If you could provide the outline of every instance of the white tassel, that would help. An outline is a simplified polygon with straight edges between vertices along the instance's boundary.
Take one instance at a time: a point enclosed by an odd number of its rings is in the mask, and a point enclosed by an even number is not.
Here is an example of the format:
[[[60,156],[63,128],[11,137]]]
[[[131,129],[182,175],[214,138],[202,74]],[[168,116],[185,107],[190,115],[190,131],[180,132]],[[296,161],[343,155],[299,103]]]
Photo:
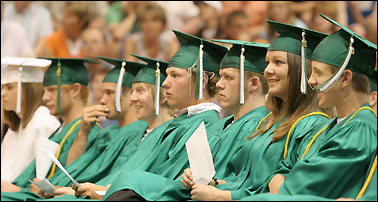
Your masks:
[[[122,109],[121,108],[120,99],[122,83],[123,77],[125,72],[125,68],[124,68],[126,64],[126,62],[122,62],[122,66],[120,72],[117,83],[115,97],[115,104],[116,110],[117,112],[121,112]]]
[[[199,91],[199,99],[200,101],[203,97],[203,46],[201,43],[200,48],[200,76]]]
[[[342,66],[336,74],[328,80],[323,83],[318,85],[319,86],[315,86],[315,89],[319,91],[320,92],[322,92],[326,90],[336,81],[340,78],[345,69],[349,62],[354,49],[352,45],[353,45],[354,41],[354,40],[351,36],[350,40],[350,44],[348,53],[346,58]]]
[[[305,39],[305,32],[302,32],[301,52],[301,80],[300,89],[302,94],[306,94],[307,81],[306,68],[306,60],[305,49],[307,46],[307,41]]]
[[[156,63],[155,80],[155,115],[158,116],[159,114],[160,97],[160,68],[159,70],[160,63],[158,62]]]
[[[21,85],[22,69],[23,69],[22,66],[19,66],[19,76],[17,84],[17,98],[16,109],[16,113],[19,114],[21,113],[21,94],[22,96],[21,89],[22,91],[21,87],[22,83]]]
[[[241,105],[244,104],[244,66],[245,58],[244,53],[245,49],[243,46],[241,50],[240,61],[240,103]]]

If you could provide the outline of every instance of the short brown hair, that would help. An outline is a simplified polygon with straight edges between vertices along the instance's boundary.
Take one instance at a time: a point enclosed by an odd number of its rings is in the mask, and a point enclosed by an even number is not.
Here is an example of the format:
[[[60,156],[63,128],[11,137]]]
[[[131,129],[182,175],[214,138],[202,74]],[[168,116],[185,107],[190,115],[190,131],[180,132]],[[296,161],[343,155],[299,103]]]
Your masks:
[[[88,102],[89,93],[89,89],[88,86],[82,85],[81,84],[80,98],[84,106],[86,106]],[[74,89],[74,85],[72,84],[69,85],[65,84],[63,86],[62,84],[62,89],[66,90],[67,91],[72,90]]]
[[[149,12],[154,15],[153,16],[159,20],[161,20],[164,26],[165,27],[167,23],[167,19],[165,11],[161,6],[154,2],[144,2],[137,10],[137,17],[139,21],[142,21],[144,14]]]
[[[42,100],[43,92],[43,84],[41,83],[21,83],[22,87],[21,94],[22,95],[21,100],[21,112],[20,117],[13,111],[8,111],[4,110],[4,123],[8,124],[10,129],[14,131],[18,131],[20,125],[22,122],[22,128],[25,128],[26,126],[33,116],[35,110],[43,104]]]
[[[218,92],[218,87],[217,89],[216,84],[219,80],[219,76],[216,74],[212,72],[204,71],[204,72],[208,77],[209,79],[205,89],[206,89],[210,97],[213,98]],[[191,68],[192,74],[192,81],[195,81],[196,79],[196,68]]]
[[[245,76],[244,80],[246,80],[252,77],[258,77],[261,85],[262,92],[264,95],[268,93],[269,87],[268,88],[268,83],[264,75],[256,72],[248,71],[250,70],[245,70]]]
[[[356,72],[352,72],[352,86],[355,91],[359,93],[368,94],[370,93],[369,79],[366,75],[357,73]],[[327,64],[329,68],[331,68],[332,75],[333,74],[337,72],[339,68],[335,66],[328,64]],[[343,72],[342,77],[344,74]]]
[[[67,11],[72,13],[77,16],[80,22],[83,22],[83,30],[85,30],[86,29],[88,25],[90,20],[89,9],[89,2],[81,1],[69,1],[65,4],[64,9],[64,11]]]

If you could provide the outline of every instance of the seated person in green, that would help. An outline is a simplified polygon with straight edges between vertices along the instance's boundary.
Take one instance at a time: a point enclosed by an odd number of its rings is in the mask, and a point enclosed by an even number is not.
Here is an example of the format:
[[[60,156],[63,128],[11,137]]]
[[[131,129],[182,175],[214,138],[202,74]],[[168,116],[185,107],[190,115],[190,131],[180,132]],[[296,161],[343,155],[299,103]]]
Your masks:
[[[356,199],[352,198],[337,198],[336,201],[354,201],[358,200],[367,201],[377,201],[377,156],[375,156],[374,161],[370,162],[369,171],[366,175],[364,184],[359,193]],[[332,199],[319,196],[311,195],[292,195],[280,194],[264,193],[262,194],[257,194],[242,198],[241,201],[331,201],[336,199]]]
[[[70,151],[75,153],[71,157],[79,157],[65,168],[67,171],[77,182],[96,181],[110,172],[116,162],[122,163],[134,152],[147,128],[147,123],[143,121],[136,121],[135,114],[135,109],[130,103],[131,87],[132,81],[138,70],[145,66],[144,64],[115,59],[100,58],[116,66],[108,72],[103,81],[102,86],[103,95],[100,101],[102,105],[95,105],[85,108],[83,112],[83,121],[77,137]],[[88,131],[90,131],[95,121],[100,121],[98,116],[104,116],[112,120],[117,120],[119,124],[108,127],[101,131],[97,139],[92,143],[91,149],[86,149],[88,138]],[[50,182],[55,185],[62,187],[55,191],[57,193],[75,194],[71,187],[72,181],[63,173],[59,173],[50,178]],[[124,74],[120,77],[121,68],[126,69]],[[123,62],[126,66],[122,67]],[[120,86],[119,90],[115,87]],[[120,85],[116,84],[120,81]],[[118,102],[115,98],[119,98]]]
[[[206,129],[210,147],[213,157],[217,174],[221,175],[224,171],[222,170],[235,152],[239,150],[246,137],[252,133],[259,123],[268,113],[268,111],[265,106],[265,96],[268,90],[267,82],[263,74],[265,67],[265,58],[266,50],[269,45],[265,44],[226,40],[228,41],[220,41],[234,44],[233,46],[223,58],[220,64],[220,79],[217,83],[218,92],[221,98],[220,103],[222,107],[233,112],[233,115],[229,116]],[[145,172],[142,177],[150,180],[146,181],[140,181],[138,187],[143,187],[143,189],[135,189],[136,192],[145,199],[150,200],[171,200],[176,198],[167,196],[173,191],[167,188],[170,187],[180,189],[180,174],[189,166],[187,154],[183,153],[181,158],[181,169],[175,169],[179,171],[175,176],[170,176],[166,174],[165,170],[170,170],[173,165],[177,167],[177,163],[168,161],[163,164],[155,174]],[[242,69],[240,63],[241,48],[245,48],[243,59],[245,54],[245,63],[243,60]],[[149,182],[154,182],[152,187]],[[176,188],[171,186],[177,184]],[[125,197],[120,199],[127,200]],[[241,89],[237,92],[235,89]],[[162,190],[161,187],[167,187]]]
[[[314,51],[311,76],[308,83],[318,91],[319,105],[323,107],[335,106],[338,116],[328,122],[319,128],[319,138],[312,140],[303,154],[300,161],[288,168],[289,172],[283,175],[279,174],[273,177],[269,185],[269,192],[289,195],[308,194],[334,199],[340,197],[355,198],[363,184],[364,177],[369,167],[370,160],[376,155],[377,143],[377,133],[376,114],[367,104],[361,105],[358,93],[369,93],[368,77],[374,73],[376,46],[347,28],[323,15],[321,16],[341,28],[321,41]]]
[[[132,89],[130,100],[136,109],[136,117],[140,120],[148,121],[148,127],[145,134],[139,137],[138,142],[133,143],[136,144],[147,141],[151,139],[151,131],[172,119],[174,114],[174,109],[168,106],[164,87],[160,87],[166,76],[165,70],[169,63],[157,60],[134,55],[137,58],[147,62],[147,64],[141,69],[139,71],[133,80]],[[88,195],[93,199],[101,198],[95,191],[105,191],[106,187],[87,182],[82,184],[78,191],[80,194],[85,192]],[[122,162],[118,162],[110,169],[109,174],[118,169],[122,164]],[[155,84],[159,88],[159,92],[155,90]],[[158,83],[154,82],[156,81],[161,81]],[[156,99],[160,102],[155,102]],[[158,73],[156,72],[158,67]]]
[[[46,71],[44,77],[43,86],[44,84],[44,93],[42,99],[45,104],[50,110],[50,114],[60,117],[64,121],[63,126],[60,130],[51,135],[50,139],[60,145],[56,157],[64,167],[65,166],[68,152],[79,131],[81,120],[81,114],[87,102],[88,96],[88,73],[84,65],[84,62],[97,62],[95,61],[86,59],[46,58],[52,60],[52,63]],[[30,183],[29,180],[37,180],[35,169],[36,169],[35,160],[8,186],[13,187],[13,191],[19,191],[28,192],[29,190],[32,192],[37,193],[41,190]],[[46,178],[49,178],[57,172],[55,162]],[[92,129],[91,133],[95,134],[100,131],[101,126],[97,123],[95,127]],[[92,135],[89,142],[92,142],[96,135]],[[2,185],[2,192],[6,191],[6,187]],[[8,194],[2,193],[2,199]]]
[[[192,198],[196,200],[239,200],[243,197],[248,196],[258,191],[265,182],[270,173],[279,168],[279,162],[283,159],[291,159],[303,145],[302,140],[307,136],[311,137],[316,134],[312,127],[317,124],[322,124],[328,120],[327,115],[320,111],[317,101],[315,91],[307,87],[306,78],[310,75],[306,75],[306,71],[310,73],[312,52],[318,43],[327,35],[307,29],[301,28],[299,33],[296,26],[294,29],[278,29],[279,22],[268,21],[271,27],[275,28],[280,34],[271,44],[268,49],[266,56],[266,62],[267,66],[264,73],[269,85],[268,99],[266,105],[271,112],[256,130],[248,139],[242,147],[239,152],[235,154],[227,166],[225,173],[221,180],[217,180],[218,184],[213,181],[208,185],[193,184],[190,172],[185,172],[182,177],[184,187],[192,189],[190,193]],[[301,52],[302,36],[302,30],[306,32],[307,47],[303,47],[306,53]]]
[[[160,126],[151,132],[152,139],[147,137],[145,141],[152,149],[148,148],[146,144],[140,146],[138,150],[117,172],[100,182],[96,183],[103,186],[110,184],[114,185],[115,180],[122,179],[124,174],[131,170],[154,172],[166,161],[176,156],[180,156],[185,150],[184,144],[202,122],[205,122],[206,127],[220,120],[219,115],[220,108],[217,104],[210,103],[210,99],[216,94],[215,83],[217,77],[213,74],[218,72],[220,61],[227,52],[227,48],[205,40],[202,41],[203,47],[201,46],[201,39],[180,32],[174,31],[182,46],[176,53],[169,62],[167,70],[167,77],[162,85],[166,89],[168,105],[177,110],[176,117],[168,124],[160,128]],[[121,180],[113,188],[121,187],[123,182],[129,182]],[[203,71],[202,76],[195,74],[200,72]],[[144,150],[150,151],[147,154]],[[202,57],[198,57],[200,52]],[[198,64],[195,71],[195,65]],[[200,82],[200,78],[204,79]],[[198,83],[203,85],[197,85]]]

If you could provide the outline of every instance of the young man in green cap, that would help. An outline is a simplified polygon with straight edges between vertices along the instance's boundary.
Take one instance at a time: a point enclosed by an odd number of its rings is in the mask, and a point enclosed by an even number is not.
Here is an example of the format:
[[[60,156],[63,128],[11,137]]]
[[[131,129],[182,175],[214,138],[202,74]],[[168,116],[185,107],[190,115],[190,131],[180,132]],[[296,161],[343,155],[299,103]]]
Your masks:
[[[97,62],[92,60],[84,59],[58,58],[45,58],[53,61],[45,73],[43,82],[44,88],[44,93],[42,98],[44,102],[49,109],[52,115],[56,115],[62,118],[64,122],[62,128],[50,137],[51,140],[59,144],[59,149],[56,155],[56,157],[64,167],[65,166],[68,152],[79,131],[81,120],[81,113],[85,106],[88,98],[88,73],[84,65],[84,62]],[[12,183],[20,188],[22,192],[18,192],[13,194],[9,193],[9,198],[8,197],[7,193],[2,193],[2,199],[6,200],[7,199],[15,199],[19,196],[23,198],[23,194],[35,196],[36,195],[30,193],[29,190],[37,194],[40,190],[40,189],[28,181],[36,177],[35,168],[36,168],[35,159],[25,170],[21,175],[16,178]],[[96,137],[97,132],[101,130],[98,122],[92,130],[89,142],[92,142]],[[56,173],[61,172],[59,168],[58,170],[54,162],[49,173],[46,177],[48,179]]]
[[[184,144],[202,122],[205,122],[206,127],[219,120],[219,115],[220,107],[210,102],[210,99],[216,94],[214,78],[213,74],[218,73],[220,61],[227,52],[227,48],[202,39],[176,31],[174,31],[181,45],[181,47],[171,59],[167,69],[167,77],[163,84],[166,90],[168,104],[173,108],[177,109],[176,118],[169,124],[165,130],[158,134],[161,138],[159,144],[143,162],[139,159],[130,160],[124,165],[124,169],[120,171],[121,175],[112,184],[104,198],[106,198],[115,191],[121,190],[126,186],[132,186],[143,178],[139,174],[135,174],[129,170],[141,171],[142,176],[145,171],[155,173],[164,162],[177,156],[181,156],[182,152],[186,153]],[[176,169],[171,167],[170,173],[178,172],[181,168]],[[137,157],[137,153],[132,157]]]
[[[172,108],[168,106],[166,98],[165,89],[160,86],[162,84],[166,77],[165,71],[168,65],[168,63],[159,60],[133,55],[135,57],[147,63],[137,74],[133,80],[132,91],[130,99],[136,109],[136,117],[140,120],[148,122],[148,128],[146,131],[145,135],[141,135],[131,144],[140,145],[138,157],[143,159],[143,156],[149,155],[151,150],[156,147],[160,137],[155,133],[162,130],[159,128],[166,128],[173,118],[174,112]],[[106,182],[108,178],[104,177],[99,181],[94,181],[89,179],[87,183],[83,183],[77,190],[77,196],[88,195],[93,199],[98,199],[100,196],[95,192],[106,190],[105,185],[112,182]],[[111,169],[108,174],[111,175],[123,164],[122,161],[117,161]],[[129,157],[131,152],[123,151],[121,153],[128,153]],[[89,183],[88,182],[95,182],[97,184]],[[128,159],[124,157],[123,159]]]
[[[85,108],[83,114],[83,124],[79,131],[78,136],[73,145],[70,152],[75,152],[73,156],[78,158],[66,167],[67,172],[76,180],[80,182],[90,181],[94,182],[106,175],[110,170],[115,162],[127,159],[135,150],[147,127],[147,123],[143,121],[137,121],[135,117],[135,110],[130,101],[131,89],[131,83],[139,69],[146,65],[143,64],[116,59],[99,57],[101,59],[116,66],[105,76],[102,86],[103,95],[101,101],[101,105],[96,105]],[[100,121],[98,116],[104,116],[109,119],[116,120],[120,123],[106,128],[97,135],[99,137],[88,146],[88,138],[90,138],[88,133],[91,129],[95,121]],[[58,192],[59,194],[68,193],[74,193],[70,186],[72,182],[63,172],[58,175],[54,175],[49,181],[53,184],[62,187],[69,187],[67,188],[61,188]],[[116,97],[120,98],[119,102],[121,110],[118,112],[116,108],[117,104]],[[121,85],[121,91],[117,91],[118,81]],[[120,78],[120,72],[123,72],[121,68],[125,68],[124,73]],[[122,94],[118,97],[117,92]]]
[[[314,51],[311,76],[308,83],[318,91],[319,105],[323,107],[335,106],[338,116],[324,124],[318,132],[319,138],[312,140],[303,153],[301,159],[291,168],[289,173],[285,175],[277,175],[277,181],[269,186],[270,192],[275,193],[294,195],[299,194],[310,194],[334,199],[339,197],[352,198],[357,197],[364,183],[365,175],[368,171],[369,164],[376,154],[377,144],[377,133],[376,114],[366,103],[361,106],[358,93],[368,93],[368,78],[373,74],[375,63],[376,46],[347,28],[323,15],[322,17],[341,28],[321,41]]]
[[[210,185],[190,184],[188,192],[190,192],[192,200],[239,200],[244,197],[259,192],[262,187],[271,173],[280,167],[280,161],[284,159],[289,159],[295,163],[296,152],[303,146],[302,140],[306,137],[310,137],[314,136],[316,131],[313,131],[313,126],[317,124],[322,124],[328,120],[327,115],[320,110],[317,104],[316,96],[315,92],[306,86],[302,86],[303,82],[309,76],[305,73],[310,69],[310,61],[313,50],[320,41],[328,35],[311,30],[273,21],[267,21],[273,29],[277,31],[280,35],[275,39],[269,47],[265,59],[267,64],[264,73],[269,85],[269,95],[267,101],[266,106],[271,112],[267,117],[263,119],[255,131],[242,146],[240,150],[234,155],[227,166],[225,174],[220,180],[215,180],[219,183],[210,183]],[[307,39],[307,46],[303,43]]]
[[[223,176],[227,164],[234,153],[240,149],[240,147],[245,140],[255,129],[259,123],[268,113],[268,111],[265,106],[265,96],[268,90],[267,82],[263,75],[265,67],[265,56],[268,44],[253,43],[241,41],[223,40],[217,40],[218,42],[229,43],[234,45],[223,58],[220,64],[220,79],[217,83],[218,93],[221,98],[220,102],[222,107],[231,111],[232,115],[214,124],[206,129],[210,147],[214,160],[214,165],[217,175]],[[182,153],[180,157],[177,157],[170,161],[165,162],[155,174],[149,174],[148,178],[155,183],[153,186],[146,183],[139,185],[145,189],[138,189],[138,194],[146,200],[182,200],[177,196],[181,186],[180,177],[177,173],[174,175],[169,171],[174,167],[181,167],[179,175],[189,166],[188,158],[186,153]],[[235,91],[235,89],[240,89],[240,91]],[[190,197],[189,193],[185,192],[186,194]],[[241,51],[243,59],[241,60]]]

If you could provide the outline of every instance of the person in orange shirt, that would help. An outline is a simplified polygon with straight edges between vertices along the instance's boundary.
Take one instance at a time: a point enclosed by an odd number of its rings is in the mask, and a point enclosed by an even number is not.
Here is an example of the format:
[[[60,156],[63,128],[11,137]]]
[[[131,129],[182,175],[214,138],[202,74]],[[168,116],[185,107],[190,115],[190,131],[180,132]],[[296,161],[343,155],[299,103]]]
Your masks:
[[[44,43],[44,47],[41,52],[37,53],[38,56],[47,57],[72,58],[83,58],[82,48],[82,44],[81,35],[86,28],[89,22],[89,17],[88,2],[72,2],[65,5],[63,12],[64,12],[63,17],[62,24],[61,28],[57,30],[52,34],[46,38]]]

